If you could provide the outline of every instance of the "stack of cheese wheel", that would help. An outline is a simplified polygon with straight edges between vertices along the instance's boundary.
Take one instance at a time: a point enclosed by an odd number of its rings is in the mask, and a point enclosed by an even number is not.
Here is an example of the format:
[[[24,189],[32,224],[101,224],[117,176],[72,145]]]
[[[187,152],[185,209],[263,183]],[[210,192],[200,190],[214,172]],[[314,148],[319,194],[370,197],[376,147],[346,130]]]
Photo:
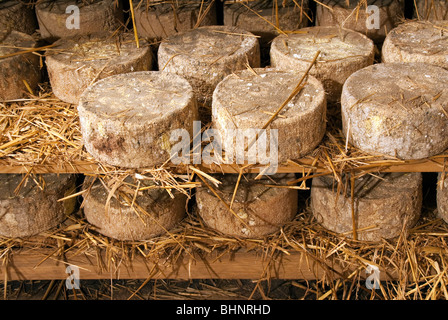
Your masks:
[[[373,65],[358,71],[350,76],[344,85],[341,101],[341,108],[344,134],[352,145],[368,153],[402,159],[420,159],[439,154],[448,148],[448,118],[446,107],[448,103],[448,71],[442,68],[422,63],[383,63]]]
[[[382,62],[388,63],[393,62],[419,62],[432,64],[444,68],[448,70],[448,20],[443,21],[436,21],[432,22],[424,21],[412,21],[401,24],[390,32],[385,39],[382,49]]]
[[[217,25],[216,2],[208,0],[202,1],[180,0],[171,1],[149,0],[150,1],[133,0],[133,6],[135,18],[135,23],[137,30],[139,36],[150,39],[162,39],[177,33],[183,32],[200,26]]]
[[[123,241],[130,240],[145,240],[162,235],[174,228],[185,216],[186,210],[187,196],[177,191],[172,192],[173,199],[166,190],[153,185],[142,179],[140,184],[128,177],[119,188],[113,191],[106,189],[105,185],[99,179],[95,180],[90,178],[86,179],[83,185],[84,192],[83,211],[88,222],[94,226],[98,232],[109,237]],[[137,187],[145,190],[138,191],[135,197],[135,192]],[[114,193],[110,198],[110,192]]]
[[[438,217],[442,219],[447,223],[448,223],[448,177],[447,177],[445,172],[441,173],[440,172],[438,176],[437,195],[437,201]]]
[[[137,71],[149,71],[152,67],[152,55],[150,45],[145,41],[140,41],[140,45],[138,49],[133,35],[126,33],[115,35],[111,33],[102,33],[81,37],[60,39],[54,43],[54,47],[47,51],[46,58],[46,63],[52,90],[56,97],[66,102],[74,104],[78,103],[80,96],[87,87],[100,79],[113,75]]]
[[[353,199],[351,195],[351,179],[344,175],[340,185],[333,176],[325,176],[313,178],[311,189],[311,208],[316,219],[323,227],[333,232],[353,238],[356,233],[357,240],[368,241],[379,241],[399,236],[403,230],[413,227],[418,220],[421,212],[422,200],[422,178],[421,173],[383,173],[378,176],[367,174],[354,180]]]
[[[39,57],[31,53],[22,54],[21,51],[37,47],[37,43],[30,35],[12,30],[4,29],[0,31],[0,54],[3,58],[0,61],[0,99],[5,100],[19,99],[25,97],[30,90],[33,91],[37,86],[41,78],[41,72],[39,68]]]
[[[27,4],[22,1],[16,0],[8,0],[0,3],[0,30],[10,29],[14,30],[28,34],[32,34],[36,31],[37,23],[34,10],[31,4]]]
[[[278,156],[278,163],[285,162],[289,159],[297,159],[309,153],[316,148],[324,136],[326,128],[326,101],[324,89],[320,81],[310,75],[303,81],[304,87],[282,110],[279,115],[267,128],[265,137],[260,135],[258,139],[265,142],[267,146],[265,154],[261,154],[258,142],[248,146],[252,141],[248,141],[243,148],[238,147],[238,137],[229,133],[238,130],[253,130],[253,138],[257,137],[254,130],[262,129],[272,116],[288,98],[303,77],[303,73],[296,73],[281,71],[270,68],[265,69],[255,68],[256,69],[239,71],[227,76],[216,88],[213,95],[212,118],[212,124],[218,131],[229,162],[231,157],[235,154],[234,161],[243,163],[237,159],[248,159],[252,164],[256,161],[250,159],[250,151],[252,147],[257,148],[257,163],[263,163],[265,159]],[[271,129],[277,130],[277,143],[272,140]],[[247,131],[247,139],[251,140],[251,132]],[[242,136],[245,131],[241,131],[236,134]]]
[[[320,51],[317,61],[310,71],[311,75],[322,81],[329,102],[334,103],[339,101],[342,87],[345,81],[352,73],[369,65],[373,64],[375,52],[375,46],[371,40],[365,36],[357,32],[350,30],[344,30],[337,27],[310,27],[301,29],[301,33],[293,34],[287,36],[283,35],[276,37],[272,43],[270,54],[271,58],[271,66],[280,70],[305,72],[310,65],[317,52]]]
[[[0,235],[6,237],[26,237],[35,235],[54,227],[63,221],[74,209],[76,200],[74,197],[68,200],[62,201],[57,201],[73,193],[76,187],[75,176],[67,174],[62,175],[52,174],[44,174],[31,178],[32,177],[25,178],[19,174],[0,174]]]
[[[86,1],[68,0],[43,0],[36,3],[36,13],[41,37],[47,41],[52,42],[60,38],[65,38],[117,30],[123,26],[123,10],[119,1],[111,0],[90,0]]]
[[[255,180],[255,175],[242,176],[233,202],[231,203],[238,176],[233,173],[216,177],[221,183],[218,188],[212,187],[213,191],[205,185],[196,188],[196,198],[198,213],[207,226],[226,235],[242,238],[259,238],[278,231],[281,227],[292,220],[297,213],[298,203],[298,189],[276,188],[271,178],[279,185],[284,185],[288,181],[294,179],[294,174],[278,174],[268,177],[264,176],[260,179]]]
[[[440,20],[448,20],[448,0],[415,0],[414,5],[414,19],[435,21]]]
[[[308,0],[302,1],[289,0],[283,1],[279,1],[265,0],[249,2],[244,0],[226,0],[224,3],[224,25],[237,27],[248,31],[261,37],[261,45],[267,45],[279,32],[292,31],[308,26],[309,17]]]
[[[352,29],[366,35],[377,43],[381,43],[389,31],[397,26],[404,18],[404,0],[370,0],[366,1],[344,0],[324,0],[317,2],[316,15],[316,26],[338,26],[342,28]]]
[[[86,150],[96,159],[109,165],[131,168],[143,168],[161,164],[170,159],[172,146],[179,142],[170,140],[173,130],[185,130],[192,138],[193,121],[197,119],[197,106],[191,86],[186,80],[173,73],[153,71],[142,71],[112,76],[101,80],[92,85],[82,94],[78,107],[82,136]]]
[[[260,52],[258,39],[251,33],[234,27],[218,26],[209,26],[199,28],[166,38],[160,45],[158,52],[158,62],[159,70],[178,74],[188,80],[192,86],[197,99],[201,106],[205,106],[201,111],[201,118],[204,114],[204,121],[210,122],[209,117],[213,92],[217,84],[227,75],[238,70],[246,69],[247,65],[254,67],[260,67]]]

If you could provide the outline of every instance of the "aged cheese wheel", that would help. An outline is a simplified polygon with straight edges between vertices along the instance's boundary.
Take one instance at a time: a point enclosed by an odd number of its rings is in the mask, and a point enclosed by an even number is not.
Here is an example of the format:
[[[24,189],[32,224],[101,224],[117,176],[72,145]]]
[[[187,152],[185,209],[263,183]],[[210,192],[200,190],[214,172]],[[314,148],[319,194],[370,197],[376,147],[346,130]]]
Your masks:
[[[152,67],[152,55],[150,45],[145,41],[141,41],[138,49],[133,35],[126,33],[118,35],[112,35],[112,33],[102,33],[98,34],[80,37],[60,39],[55,42],[51,50],[47,51],[46,62],[49,77],[53,92],[57,98],[69,103],[77,104],[80,96],[87,87],[100,79],[113,75],[137,71],[149,71]]]
[[[208,187],[204,186],[196,188],[196,198],[198,213],[208,226],[226,235],[242,238],[258,238],[276,232],[285,224],[293,220],[297,213],[298,205],[298,189],[279,188],[268,186],[276,183],[281,185],[294,178],[294,174],[279,174],[273,175],[268,178],[265,176],[258,180],[255,180],[255,175],[248,175],[241,178],[235,198],[231,208],[233,211],[232,213],[221,200],[226,201],[226,205],[230,205],[238,175],[231,174],[216,177],[221,183],[218,188],[213,187],[220,197],[221,201]]]
[[[84,194],[83,211],[88,222],[97,228],[98,232],[109,237],[120,240],[146,240],[164,234],[173,228],[185,217],[187,196],[177,191],[172,192],[175,198],[171,198],[167,191],[161,188],[156,188],[139,191],[134,201],[134,206],[129,205],[134,196],[135,191],[135,187],[130,188],[132,193],[127,195],[127,199],[120,195],[120,192],[124,192],[127,183],[138,185],[126,178],[125,184],[117,189],[114,194],[109,203],[107,203],[109,192],[98,179],[94,182],[87,178],[83,187],[89,190]],[[145,182],[141,182],[140,187],[142,188],[151,186]]]
[[[169,159],[172,145],[178,143],[170,141],[172,130],[186,129],[192,138],[193,121],[197,119],[197,106],[191,86],[186,80],[170,72],[142,71],[112,76],[101,80],[89,87],[81,96],[78,109],[84,146],[91,155],[98,160],[111,165],[130,168],[152,167],[157,164],[161,164]]]
[[[27,4],[22,1],[14,0],[9,0],[0,3],[0,30],[9,29],[14,30],[28,34],[33,34],[36,30],[37,26],[37,22],[34,9],[31,4]]]
[[[138,36],[146,38],[159,40],[180,32],[186,31],[194,28],[199,21],[199,26],[217,25],[216,3],[209,0],[201,1],[182,0],[160,1],[149,1],[133,0],[136,29],[137,27]]]
[[[448,20],[448,0],[416,0],[416,7],[414,3],[414,16],[413,14],[414,19],[435,21],[440,20]]]
[[[367,175],[355,179],[354,197],[353,205],[355,226],[358,240],[369,241],[379,241],[396,237],[401,233],[403,229],[413,227],[419,218],[422,204],[422,178],[421,173],[383,173],[375,176]],[[342,177],[346,191],[342,191],[342,185],[338,190],[338,182],[331,176],[313,177],[311,189],[311,209],[316,220],[325,228],[337,233],[344,233],[348,237],[353,238],[353,223],[351,189],[350,178],[346,182],[347,176]]]
[[[365,2],[352,0],[323,0],[317,4],[316,11],[316,26],[337,26],[357,31],[367,36],[377,43],[382,42],[389,31],[398,25],[404,18],[404,1],[400,0],[367,0],[367,5],[366,7]],[[377,6],[368,8],[368,6]]]
[[[271,66],[280,70],[305,72],[309,66],[317,52],[321,51],[316,63],[310,71],[311,74],[322,82],[327,94],[328,101],[333,103],[339,101],[342,87],[345,81],[352,73],[373,63],[375,52],[375,46],[371,40],[365,36],[357,32],[350,30],[343,30],[337,27],[310,27],[301,29],[303,33],[288,35],[280,35],[273,40],[270,53],[271,61]]]
[[[39,57],[32,53],[18,54],[20,51],[37,47],[37,43],[30,35],[16,31],[11,31],[4,29],[0,31],[0,56],[9,56],[4,58],[0,59],[0,99],[5,100],[19,99],[25,97],[29,90],[26,83],[32,91],[36,88],[41,78],[41,72],[39,66]]]
[[[189,81],[200,104],[210,107],[213,92],[217,84],[227,75],[237,70],[246,69],[247,62],[252,67],[260,67],[260,52],[258,39],[248,32],[235,27],[217,26],[202,27],[166,38],[161,43],[158,52],[158,62],[159,70],[176,73]]]
[[[283,1],[278,1],[277,7],[274,1],[270,0],[254,1],[253,2],[242,0],[226,0],[224,3],[223,15],[224,25],[237,27],[250,32],[261,37],[262,44],[266,44],[279,34],[277,28],[284,32],[289,31],[294,31],[307,26],[309,17],[308,0],[302,1],[289,0]]]
[[[75,198],[63,201],[57,201],[69,195],[76,189],[75,176],[67,174],[60,175],[54,174],[45,174],[39,175],[35,178],[38,184],[30,177],[22,185],[23,176],[19,174],[0,174],[0,235],[6,237],[26,237],[34,235],[54,227],[65,219],[66,215],[73,211]],[[18,193],[14,192],[17,188]]]
[[[382,62],[388,63],[393,62],[421,62],[436,65],[448,69],[448,20],[443,21],[436,21],[432,22],[424,21],[410,21],[402,24],[390,31],[384,42],[382,49]]]
[[[58,39],[91,34],[107,31],[115,31],[123,25],[123,10],[119,1],[113,0],[89,0],[85,1],[69,0],[43,0],[36,3],[36,13],[41,37],[47,41],[52,42]]]
[[[429,157],[440,153],[448,148],[448,120],[446,107],[448,103],[448,71],[439,67],[421,63],[387,63],[373,65],[358,71],[349,77],[344,85],[341,101],[341,108],[344,136],[348,137],[350,143],[356,147],[368,153],[391,156],[401,159],[419,159]]]
[[[248,153],[236,146],[236,140],[226,139],[234,129],[261,129],[284,102],[299,83],[304,74],[281,71],[270,68],[265,69],[255,68],[256,74],[248,70],[239,71],[227,76],[216,88],[213,95],[212,122],[214,128],[218,129],[223,141],[223,148],[227,151],[234,150],[238,158],[248,157]],[[270,124],[266,133],[267,155],[271,152],[270,129],[278,130],[278,159],[279,163],[299,158],[314,150],[323,138],[326,128],[326,99],[322,83],[312,76],[307,76],[305,88],[288,103],[276,119]]]
[[[445,173],[439,173],[438,177],[437,196],[437,201],[438,217],[442,219],[447,223],[448,223],[448,178]]]

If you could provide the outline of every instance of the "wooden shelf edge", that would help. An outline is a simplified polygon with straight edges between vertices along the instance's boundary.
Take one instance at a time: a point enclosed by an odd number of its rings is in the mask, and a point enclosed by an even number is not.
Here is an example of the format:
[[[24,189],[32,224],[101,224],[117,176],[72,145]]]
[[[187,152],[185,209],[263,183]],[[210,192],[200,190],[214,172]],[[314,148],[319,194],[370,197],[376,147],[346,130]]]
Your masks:
[[[71,265],[79,267],[79,280],[108,279],[180,279],[184,280],[191,279],[299,279],[307,280],[325,279],[337,279],[342,277],[343,272],[346,276],[354,270],[342,270],[338,265],[331,268],[322,265],[300,253],[295,252],[288,255],[283,253],[279,254],[274,260],[265,257],[253,252],[241,251],[221,256],[212,253],[205,256],[196,255],[192,257],[184,254],[175,264],[161,263],[156,264],[141,256],[135,257],[129,266],[123,260],[117,268],[113,267],[105,271],[100,271],[97,262],[97,257],[81,254],[71,257],[67,257],[65,261],[59,260],[53,257],[48,258],[52,251],[40,249],[21,252],[13,252],[7,264],[2,266],[0,273],[2,280],[60,280],[67,279],[66,266]],[[383,271],[381,275],[381,280],[393,280],[395,276]]]
[[[22,174],[31,171],[37,174],[52,173],[100,174],[104,172],[98,163],[87,161],[77,161],[69,163],[46,164],[28,165],[11,165],[2,161],[0,164],[0,173]],[[394,160],[375,163],[367,163],[354,169],[347,168],[346,171],[353,170],[358,171],[367,170],[371,171],[376,170],[384,172],[443,172],[445,169],[445,161],[448,157],[448,154],[427,159],[399,161]],[[296,161],[280,165],[277,170],[278,173],[306,173],[310,171],[317,173],[329,172],[327,167],[321,163],[312,166],[313,159],[301,159]],[[220,165],[212,164],[210,165],[203,164],[194,166],[207,173],[238,173],[243,166],[226,164]],[[184,173],[188,171],[188,166],[167,166],[166,168],[177,173]],[[254,166],[244,169],[244,173],[258,173],[264,170],[264,166]]]

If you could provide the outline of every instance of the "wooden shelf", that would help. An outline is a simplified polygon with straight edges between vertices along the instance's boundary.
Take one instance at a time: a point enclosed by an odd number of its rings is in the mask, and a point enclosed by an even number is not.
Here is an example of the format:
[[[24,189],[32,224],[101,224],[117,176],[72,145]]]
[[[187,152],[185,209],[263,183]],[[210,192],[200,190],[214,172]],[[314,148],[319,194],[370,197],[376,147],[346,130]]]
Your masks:
[[[372,162],[368,162],[364,165],[360,165],[355,169],[347,168],[346,171],[376,170],[384,172],[443,172],[448,158],[448,154],[443,155],[435,156],[428,159],[416,160],[396,160]],[[33,173],[76,173],[93,174],[104,173],[101,166],[97,163],[93,161],[84,161],[64,162],[52,164],[43,164],[31,165],[25,164],[21,165],[17,164],[12,165],[0,160],[0,174],[5,173],[27,173],[32,169]],[[300,173],[307,172],[311,170],[316,173],[320,173],[331,172],[326,165],[322,163],[318,163],[313,166],[313,159],[299,159],[279,166],[278,173]],[[220,165],[213,164],[209,165],[202,164],[194,166],[207,173],[238,173],[243,166],[226,164]],[[181,173],[188,171],[187,166],[165,166],[174,172]],[[263,170],[263,166],[251,166],[243,171],[248,172],[257,173]]]
[[[3,265],[1,269],[2,279],[15,280],[54,280],[67,278],[66,267],[73,264],[79,268],[81,280],[98,279],[235,279],[299,279],[308,280],[321,279],[324,275],[330,279],[337,279],[354,271],[349,268],[344,270],[338,265],[330,267],[324,266],[300,253],[280,254],[274,259],[267,258],[258,253],[243,250],[230,254],[219,256],[215,253],[208,254],[204,258],[197,254],[193,256],[183,255],[173,264],[159,262],[158,266],[141,256],[136,256],[129,267],[124,260],[117,269],[111,266],[111,270],[101,271],[97,263],[97,257],[84,254],[73,256],[68,255],[64,261],[51,257],[42,262],[52,251],[44,249],[13,252],[7,266]],[[396,275],[386,272],[381,272],[382,280],[392,280]]]

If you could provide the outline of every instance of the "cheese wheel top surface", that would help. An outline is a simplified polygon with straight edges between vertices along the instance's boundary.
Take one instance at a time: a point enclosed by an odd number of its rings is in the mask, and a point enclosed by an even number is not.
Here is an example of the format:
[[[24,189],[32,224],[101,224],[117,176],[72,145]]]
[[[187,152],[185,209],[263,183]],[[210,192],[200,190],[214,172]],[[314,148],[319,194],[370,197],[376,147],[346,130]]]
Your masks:
[[[236,55],[246,51],[253,46],[259,40],[249,32],[234,27],[218,26],[207,26],[202,27],[172,36],[162,41],[161,46],[163,46],[166,53],[173,56],[178,55],[206,63],[219,63],[220,60],[230,56]]]
[[[111,37],[110,34],[96,34],[98,35],[57,40],[46,56],[65,64],[82,65],[96,64],[97,65],[106,64],[112,66],[117,64],[126,63],[133,60],[146,53],[148,49],[148,45],[145,41],[141,41],[141,46],[137,49],[133,34],[123,34],[118,37]]]
[[[253,69],[256,73],[246,70],[229,75],[218,85],[214,93],[214,100],[225,106],[235,122],[238,128],[242,128],[256,124],[263,125],[290,95],[298,84],[302,76],[300,73],[285,72],[270,68],[265,69],[258,68]],[[302,83],[306,83],[305,87],[285,106],[280,115],[290,119],[299,116],[304,113],[310,112],[314,106],[320,103],[324,100],[325,93],[320,82],[312,76],[308,76]],[[278,122],[288,121],[281,117],[274,121]],[[216,112],[215,107],[213,112]]]
[[[345,108],[356,107],[357,104],[365,101],[385,110],[394,110],[394,112],[406,112],[417,111],[424,114],[429,108],[435,108],[441,112],[440,106],[448,104],[448,71],[436,66],[420,63],[385,63],[373,65],[360,70],[356,72],[349,77],[344,85],[344,93],[351,97],[350,101],[354,102],[354,106],[345,106]]]
[[[301,33],[292,34],[287,36],[281,35],[275,39],[273,45],[278,50],[284,54],[299,60],[312,61],[317,51],[321,51],[317,61],[327,61],[343,59],[347,59],[351,57],[370,56],[374,45],[372,41],[365,36],[359,33],[350,30],[346,30],[335,27],[310,27],[301,29],[300,30]]]
[[[448,63],[448,20],[443,21],[436,21],[432,22],[424,21],[413,21],[402,24],[392,30],[387,36],[388,40],[401,50],[413,54],[425,55],[430,56],[434,54],[441,55],[445,54],[447,63]]]
[[[82,94],[78,108],[81,111],[86,110],[99,116],[118,120],[138,122],[142,118],[149,120],[161,119],[171,113],[184,108],[189,104],[193,96],[193,92],[189,83],[181,77],[171,73],[154,71],[143,71],[112,76],[101,80],[92,85]]]

